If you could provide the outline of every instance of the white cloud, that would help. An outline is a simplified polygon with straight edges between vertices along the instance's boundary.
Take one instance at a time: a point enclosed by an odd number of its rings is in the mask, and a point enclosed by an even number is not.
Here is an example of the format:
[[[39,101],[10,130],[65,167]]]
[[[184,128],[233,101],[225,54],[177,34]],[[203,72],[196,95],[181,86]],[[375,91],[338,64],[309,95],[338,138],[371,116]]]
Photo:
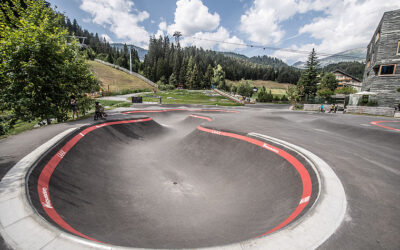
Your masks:
[[[280,22],[286,20],[294,15],[298,11],[303,11],[307,7],[297,3],[297,1],[293,0],[254,0],[253,5],[241,17],[241,21],[239,29],[244,33],[248,35],[248,40],[259,44],[266,45],[279,43],[285,34],[284,30],[280,26]]]
[[[185,37],[182,41],[182,46],[188,45],[192,45],[206,49],[213,49],[217,46],[218,50],[225,51],[229,51],[234,50],[239,48],[243,48],[246,46],[239,45],[244,43],[242,40],[235,36],[231,37],[229,32],[223,27],[219,27],[217,31],[213,32],[196,32],[193,36],[189,37]],[[227,43],[220,43],[217,41],[223,41]]]
[[[157,38],[161,36],[164,37],[165,35],[165,34],[162,30],[159,30],[153,35]]]
[[[204,5],[201,0],[178,0],[176,4],[177,6],[175,13],[174,20],[174,24],[168,26],[168,32],[171,36],[175,31],[180,31],[185,36],[190,36],[198,32],[202,32],[206,31],[210,32],[218,28],[220,21],[220,17],[218,13],[210,13],[207,6]]]
[[[179,31],[183,34],[183,38],[181,41],[181,46],[186,46],[193,45],[207,49],[212,49],[217,48],[220,50],[232,50],[240,48],[243,48],[243,46],[235,44],[220,43],[217,41],[221,41],[231,43],[243,43],[242,40],[235,36],[231,36],[229,31],[220,25],[220,17],[218,13],[210,13],[208,7],[204,5],[201,0],[178,0],[174,18],[174,24],[168,25],[164,22],[160,22],[158,34],[166,30],[169,35],[173,35],[175,31]]]
[[[134,3],[129,0],[82,0],[81,9],[91,14],[92,18],[92,22],[101,25],[110,29],[110,31],[114,33],[117,38],[127,40],[129,42],[139,46],[147,47],[149,40],[149,34],[144,27],[138,24],[149,18],[149,13],[145,11],[141,11],[133,9]]]
[[[281,0],[277,1],[273,0],[254,0],[252,7],[242,15],[239,29],[248,36],[249,41],[265,45],[274,45],[278,47],[280,42],[290,39],[285,37],[285,32],[282,26],[282,22],[287,20],[297,14],[302,14],[312,11],[320,11],[324,13],[299,29],[298,34],[292,37],[308,35],[318,41],[300,45],[293,45],[288,48],[291,49],[311,51],[314,46],[317,52],[332,53],[336,53],[353,48],[366,47],[370,40],[384,12],[400,8],[400,2],[397,0],[386,0],[385,2],[374,0]],[[305,60],[307,55],[293,53],[282,51],[276,51],[273,55],[293,62],[297,60]]]
[[[274,52],[271,56],[276,57],[281,59],[287,63],[291,64],[298,61],[306,61],[308,57],[308,56],[312,49],[317,47],[317,45],[313,43],[308,43],[310,44],[306,44],[299,46],[295,45],[289,46],[291,47],[286,48],[286,50],[279,50]],[[292,50],[304,52],[305,53],[294,53],[288,50]]]
[[[326,16],[314,20],[310,23],[305,25],[299,29],[299,34],[308,34],[312,37],[321,41],[316,48],[317,52],[335,53],[354,48],[362,47],[366,47],[370,41],[374,32],[376,29],[382,16],[385,11],[392,10],[400,8],[400,1],[381,1],[371,0],[359,1],[345,0],[333,2],[324,10]]]
[[[164,20],[163,22],[160,22],[159,26],[158,26],[160,30],[165,31],[167,30],[167,24]]]
[[[111,37],[106,34],[102,34],[101,37],[101,39],[105,39],[107,42],[112,43],[113,42],[111,38],[109,38]]]

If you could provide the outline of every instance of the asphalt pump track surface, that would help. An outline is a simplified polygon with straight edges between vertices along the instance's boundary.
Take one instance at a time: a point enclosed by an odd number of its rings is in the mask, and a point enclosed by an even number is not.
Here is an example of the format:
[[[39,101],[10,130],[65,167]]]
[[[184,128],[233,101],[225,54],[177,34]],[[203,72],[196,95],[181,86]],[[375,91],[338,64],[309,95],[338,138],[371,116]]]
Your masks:
[[[235,111],[213,110],[175,110],[136,111],[126,112],[109,120],[82,127],[62,139],[49,150],[31,167],[27,180],[27,191],[31,204],[39,215],[55,226],[68,233],[93,241],[118,246],[145,248],[197,248],[227,245],[259,237],[267,237],[299,219],[312,207],[319,194],[318,176],[307,159],[296,152],[270,141],[229,130],[213,128],[213,119],[225,116],[226,120],[239,114]]]

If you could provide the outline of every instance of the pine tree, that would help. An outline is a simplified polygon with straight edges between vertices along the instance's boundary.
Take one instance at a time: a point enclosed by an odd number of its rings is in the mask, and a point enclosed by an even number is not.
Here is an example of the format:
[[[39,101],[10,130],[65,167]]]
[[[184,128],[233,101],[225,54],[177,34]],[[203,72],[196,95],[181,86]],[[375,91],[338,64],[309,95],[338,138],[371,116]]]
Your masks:
[[[186,70],[186,81],[188,86],[189,86],[193,85],[190,83],[192,76],[193,67],[194,67],[193,57],[191,56],[189,59]]]
[[[318,73],[317,71],[318,67],[318,63],[316,53],[314,49],[313,48],[310,54],[306,64],[306,68],[302,73],[297,83],[297,86],[299,93],[300,96],[304,96],[307,101],[309,97],[314,97],[317,91]]]
[[[172,73],[169,79],[169,84],[174,85],[176,87],[178,83],[176,76],[174,73]]]
[[[211,83],[213,75],[214,74],[213,69],[211,64],[208,64],[206,72],[204,76],[204,86],[202,87],[209,88],[211,87]]]

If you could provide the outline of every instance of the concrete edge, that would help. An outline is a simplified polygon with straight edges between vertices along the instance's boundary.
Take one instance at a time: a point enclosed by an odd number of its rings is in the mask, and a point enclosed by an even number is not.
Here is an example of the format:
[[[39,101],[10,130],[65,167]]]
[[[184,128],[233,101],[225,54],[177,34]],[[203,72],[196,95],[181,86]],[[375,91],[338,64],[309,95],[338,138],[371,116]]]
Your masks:
[[[262,249],[267,247],[269,249],[314,249],[318,247],[330,237],[337,229],[341,224],[345,216],[347,206],[347,202],[344,188],[340,180],[327,163],[316,155],[309,151],[301,147],[279,139],[258,133],[249,133],[248,135],[271,141],[295,151],[309,159],[313,163],[318,172],[320,184],[320,192],[316,201],[311,209],[294,223],[289,224],[286,228],[259,240],[256,239],[257,242],[251,242],[252,247],[244,247],[244,249],[257,249]]]
[[[25,177],[33,163],[51,147],[78,128],[71,128],[57,135],[39,147],[19,161],[4,177],[0,184],[0,232],[6,243],[15,249],[134,249],[129,248],[96,243],[65,232],[47,222],[33,210],[28,200],[25,188]],[[332,235],[340,225],[346,212],[347,203],[344,189],[340,181],[328,164],[308,150],[284,141],[268,136],[256,133],[249,133],[248,135],[271,141],[295,151],[304,156],[316,165],[320,180],[320,194],[313,206],[309,211],[295,222],[290,224],[283,229],[267,236],[229,245],[206,248],[211,250],[232,249],[313,249],[318,247]]]

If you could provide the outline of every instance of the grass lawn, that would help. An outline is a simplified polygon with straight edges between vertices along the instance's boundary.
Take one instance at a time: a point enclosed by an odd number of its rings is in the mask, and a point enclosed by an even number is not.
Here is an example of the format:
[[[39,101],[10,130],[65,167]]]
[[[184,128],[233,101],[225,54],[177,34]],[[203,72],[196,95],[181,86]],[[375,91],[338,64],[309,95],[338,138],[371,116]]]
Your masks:
[[[260,89],[262,86],[266,86],[265,87],[268,91],[271,90],[272,94],[275,95],[282,96],[286,94],[286,89],[290,86],[294,86],[294,85],[286,83],[279,83],[274,81],[256,80],[249,80],[249,82],[251,86],[255,86]],[[238,86],[240,83],[240,81],[236,81],[226,80],[227,84],[232,84]]]
[[[104,91],[108,91],[108,85],[110,92],[122,92],[125,90],[148,89],[152,89],[153,87],[142,80],[136,77],[126,73],[120,70],[115,69],[111,67],[95,61],[87,61],[87,62],[99,81]]]
[[[169,91],[165,91],[157,92],[156,96],[157,95],[162,97],[162,104],[195,104],[208,105],[231,106],[241,106],[241,104],[236,103],[227,99],[224,97],[217,94],[213,91],[209,90],[173,90]],[[148,97],[144,97],[143,100],[145,102],[157,102],[159,98]]]

